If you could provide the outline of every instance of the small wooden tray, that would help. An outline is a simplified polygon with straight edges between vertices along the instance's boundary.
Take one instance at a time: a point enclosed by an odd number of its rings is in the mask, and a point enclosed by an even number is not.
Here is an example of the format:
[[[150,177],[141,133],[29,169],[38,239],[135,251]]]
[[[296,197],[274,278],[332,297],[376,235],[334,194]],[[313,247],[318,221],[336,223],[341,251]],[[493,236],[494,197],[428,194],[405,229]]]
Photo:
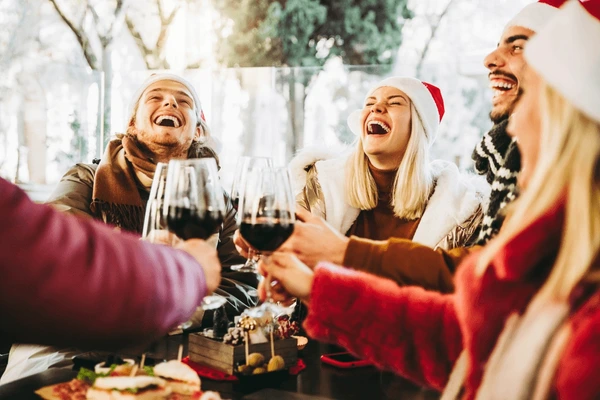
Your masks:
[[[233,346],[213,339],[208,338],[199,333],[194,333],[189,335],[189,340],[188,351],[190,360],[199,364],[205,365],[228,374],[233,375],[237,365],[245,363],[245,349],[244,345]],[[288,368],[296,363],[298,356],[297,339],[293,338],[274,340],[275,354],[283,357],[285,364],[285,368]],[[249,345],[249,353],[261,353],[268,361],[271,357],[271,346],[269,342],[264,343],[254,344]]]

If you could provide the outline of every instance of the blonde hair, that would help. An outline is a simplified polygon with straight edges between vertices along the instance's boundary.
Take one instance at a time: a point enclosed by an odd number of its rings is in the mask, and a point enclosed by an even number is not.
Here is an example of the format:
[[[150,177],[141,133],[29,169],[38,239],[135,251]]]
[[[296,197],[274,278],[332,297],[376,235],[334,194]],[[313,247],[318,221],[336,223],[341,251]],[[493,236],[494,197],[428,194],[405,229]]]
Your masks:
[[[433,179],[429,161],[429,141],[418,113],[411,101],[411,132],[405,153],[399,163],[392,190],[392,207],[397,218],[412,220],[422,216],[433,185]],[[368,158],[364,151],[362,137],[358,139],[356,150],[349,159],[347,164],[346,185],[347,200],[351,206],[363,210],[369,210],[375,208],[379,200],[376,184],[370,171]]]
[[[594,257],[600,246],[600,190],[597,173],[600,156],[600,124],[586,116],[577,109],[552,88],[546,86],[542,92],[542,130],[539,160],[531,180],[523,194],[513,205],[510,215],[498,236],[483,250],[476,267],[478,274],[482,275],[498,251],[524,228],[540,217],[564,197],[565,204],[565,216],[559,252],[548,278],[532,302],[540,305],[550,301],[566,301],[573,288],[586,274]]]

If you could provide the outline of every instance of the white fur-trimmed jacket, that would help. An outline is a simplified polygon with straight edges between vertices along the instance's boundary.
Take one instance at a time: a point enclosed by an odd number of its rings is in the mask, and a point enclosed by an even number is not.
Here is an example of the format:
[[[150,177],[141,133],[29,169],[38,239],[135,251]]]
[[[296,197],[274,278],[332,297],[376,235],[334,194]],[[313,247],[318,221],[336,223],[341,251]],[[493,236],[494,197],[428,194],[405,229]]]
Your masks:
[[[489,186],[482,177],[460,172],[455,164],[439,160],[431,163],[436,184],[412,241],[434,248],[440,247],[447,250],[452,248],[466,245],[481,222],[483,206],[489,195]],[[356,220],[361,210],[348,205],[345,194],[345,181],[346,167],[349,154],[333,155],[329,152],[316,149],[307,149],[298,154],[290,163],[292,187],[294,194],[301,205],[309,207],[311,212],[324,218],[337,230],[345,234]]]

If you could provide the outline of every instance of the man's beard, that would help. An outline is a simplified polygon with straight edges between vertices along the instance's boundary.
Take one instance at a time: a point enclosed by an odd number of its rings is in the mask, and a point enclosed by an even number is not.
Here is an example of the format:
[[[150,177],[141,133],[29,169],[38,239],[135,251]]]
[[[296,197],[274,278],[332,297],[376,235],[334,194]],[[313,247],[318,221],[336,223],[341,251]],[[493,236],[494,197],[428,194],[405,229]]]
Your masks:
[[[148,153],[152,153],[151,149],[147,146],[144,140],[143,141],[144,136],[142,131],[138,130],[134,127],[133,126],[129,126],[126,131],[126,135],[134,139],[138,147],[144,151]],[[142,140],[139,139],[142,138]]]
[[[523,93],[523,88],[519,87],[517,94],[513,100],[510,103],[507,108],[503,109],[504,110],[496,111],[492,110],[489,115],[490,120],[495,124],[497,124],[503,121],[508,118],[513,111],[517,103],[520,99]]]
[[[159,136],[154,136],[151,134],[149,134],[143,130],[138,129],[134,126],[129,125],[126,131],[126,134],[133,137],[137,139],[138,142],[144,145],[149,148],[156,146],[167,148],[179,149],[182,144],[178,141],[173,139],[170,141],[163,140],[159,141],[153,139],[161,137]]]
[[[187,149],[180,149],[181,143],[158,143],[153,141],[149,147],[147,144],[147,138],[151,135],[146,135],[143,130],[139,130],[133,126],[129,125],[126,131],[126,134],[136,139],[137,145],[153,154],[152,147],[161,147],[167,149],[179,150],[186,153],[187,158],[193,158],[212,157],[216,159],[219,165],[218,155],[209,147],[205,147],[202,143],[196,141],[192,141]]]
[[[492,110],[489,115],[489,117],[493,124],[497,124],[508,118],[510,114],[508,110],[504,110],[500,112],[496,112]]]
[[[153,154],[171,154],[172,156],[179,157],[184,154],[188,155],[194,142],[191,142],[187,148],[182,148],[182,143],[175,140],[171,142],[158,142],[153,139],[152,135],[147,134],[145,131],[137,129],[135,126],[129,125],[126,131],[126,134],[136,139],[136,141],[140,147]]]
[[[513,100],[508,104],[506,108],[495,112],[493,108],[491,112],[490,111],[489,117],[494,124],[497,124],[508,118],[512,112],[516,103],[520,97],[522,92],[519,87],[517,94]],[[498,77],[505,77],[515,82],[519,83],[519,79],[512,73],[500,70],[497,70],[488,74],[488,79],[491,79],[493,76]]]

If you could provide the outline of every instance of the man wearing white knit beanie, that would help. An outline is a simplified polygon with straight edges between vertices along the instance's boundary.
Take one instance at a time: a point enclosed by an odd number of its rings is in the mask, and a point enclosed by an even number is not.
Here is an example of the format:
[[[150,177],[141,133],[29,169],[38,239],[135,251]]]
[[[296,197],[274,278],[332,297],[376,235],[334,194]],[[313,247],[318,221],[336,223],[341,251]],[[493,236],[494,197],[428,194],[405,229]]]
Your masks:
[[[508,118],[513,109],[520,90],[519,84],[522,72],[526,62],[523,57],[523,50],[527,42],[557,11],[564,0],[542,0],[526,6],[506,24],[497,48],[484,58],[484,64],[488,69],[490,86],[494,92],[490,117],[494,125],[490,131],[486,133],[476,147],[472,155],[476,172],[485,176],[492,187],[489,205],[486,211],[477,243],[483,245],[497,234],[503,223],[503,208],[517,197],[517,178],[522,168],[519,150],[516,143],[506,132]]]
[[[65,174],[47,202],[63,212],[94,218],[125,231],[141,233],[144,220],[144,212],[157,163],[177,159],[209,157],[217,158],[214,148],[209,147],[210,137],[198,94],[192,84],[178,75],[163,73],[152,75],[142,83],[132,98],[126,133],[116,135],[109,143],[99,164],[78,163]],[[230,270],[229,266],[246,261],[236,250],[232,240],[233,234],[237,228],[235,212],[231,202],[227,200],[227,207],[219,234],[217,249],[222,268],[222,279],[215,293],[228,299],[225,308],[230,319],[256,304],[257,299],[253,294],[258,283],[256,274],[240,273]],[[52,366],[71,365],[71,355],[81,353],[75,349],[69,349],[15,344],[11,350],[7,368],[0,384],[46,370]],[[213,312],[197,312],[192,318],[193,330],[211,326]]]

